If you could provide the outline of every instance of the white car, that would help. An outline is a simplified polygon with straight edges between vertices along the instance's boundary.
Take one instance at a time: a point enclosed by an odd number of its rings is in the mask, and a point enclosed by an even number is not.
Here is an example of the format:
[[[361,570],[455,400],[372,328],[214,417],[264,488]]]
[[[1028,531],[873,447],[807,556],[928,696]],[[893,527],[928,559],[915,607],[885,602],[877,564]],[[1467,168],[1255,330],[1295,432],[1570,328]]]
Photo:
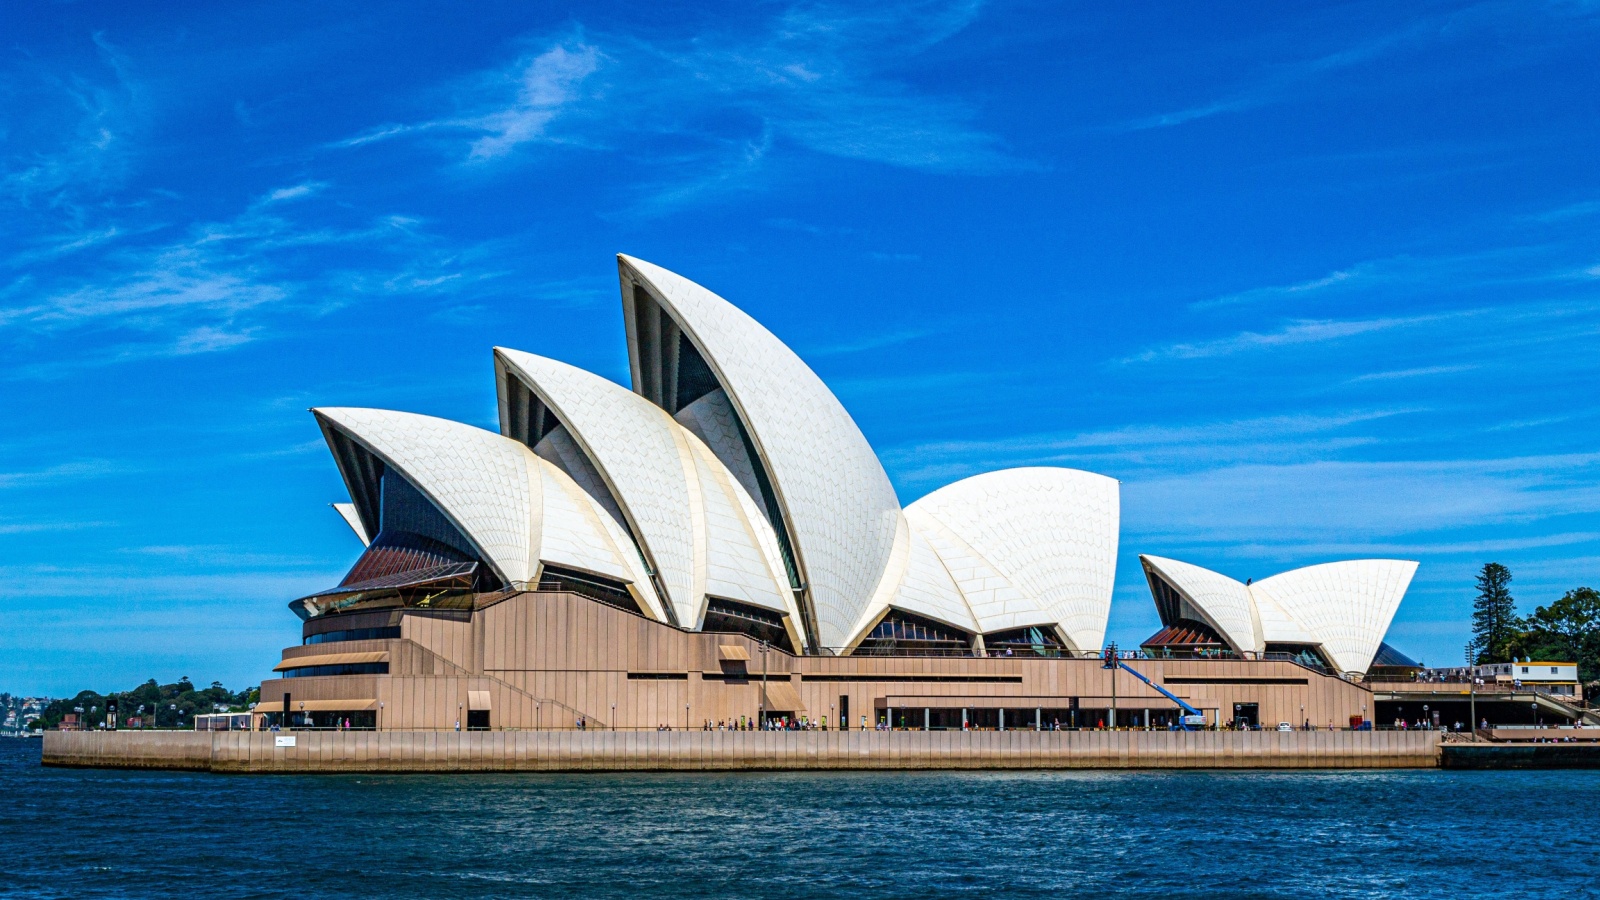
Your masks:
[[[1294,730],[1290,723],[1284,722],[1280,722],[1277,726],[1277,731],[1282,732],[1290,732]]]

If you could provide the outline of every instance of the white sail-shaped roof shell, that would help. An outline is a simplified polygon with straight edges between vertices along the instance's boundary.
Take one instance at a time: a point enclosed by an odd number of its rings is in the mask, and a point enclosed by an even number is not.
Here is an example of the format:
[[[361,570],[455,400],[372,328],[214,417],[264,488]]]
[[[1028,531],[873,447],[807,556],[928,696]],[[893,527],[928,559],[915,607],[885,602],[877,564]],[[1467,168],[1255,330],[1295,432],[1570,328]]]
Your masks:
[[[1160,557],[1140,556],[1144,569],[1169,584],[1239,653],[1262,653],[1269,643],[1317,645],[1340,672],[1363,673],[1369,668],[1419,564],[1413,561],[1381,559],[1352,560],[1315,565],[1286,572],[1248,585],[1202,567]]]
[[[1147,571],[1153,570],[1169,584],[1177,589],[1200,619],[1210,625],[1237,651],[1254,653],[1261,651],[1263,641],[1256,623],[1258,618],[1254,601],[1246,585],[1224,575],[1202,567],[1172,559],[1145,555],[1140,558]]]
[[[605,509],[555,465],[539,458],[521,443],[469,425],[429,416],[384,410],[355,408],[320,408],[313,411],[326,429],[333,429],[358,444],[411,483],[466,537],[499,578],[514,586],[535,586],[543,563],[592,572],[627,584],[646,613],[663,619],[663,611],[633,546]],[[362,488],[348,484],[353,496]]]
[[[1118,483],[1111,478],[1067,468],[1031,467],[983,473],[936,490],[909,506],[905,512],[914,532],[926,538],[959,588],[979,631],[987,633],[1034,625],[1053,625],[1073,650],[1098,650],[1104,637],[1113,587],[1120,515]]]
[[[814,638],[821,647],[843,646],[873,597],[891,558],[899,525],[899,503],[884,470],[857,425],[824,383],[798,356],[750,316],[702,286],[652,264],[619,255],[635,391],[660,402],[658,379],[645,361],[677,353],[676,346],[661,346],[671,335],[637,308],[633,284],[642,287],[704,358],[740,420],[768,477],[782,520],[774,525],[786,530],[806,599],[816,621]]]
[[[776,536],[736,478],[703,442],[661,409],[640,396],[597,375],[557,361],[516,350],[496,348],[501,398],[507,397],[504,378],[516,378],[553,412],[563,428],[551,434],[574,445],[557,450],[569,471],[592,472],[603,482],[602,505],[614,506],[651,560],[680,626],[699,627],[710,595],[750,604],[785,615],[795,614],[793,597],[787,589]],[[583,453],[582,461],[567,459],[573,448]],[[502,431],[509,431],[509,416],[502,416]]]
[[[1409,560],[1367,559],[1315,565],[1276,575],[1251,585],[1249,590],[1263,607],[1272,602],[1307,633],[1315,635],[1325,652],[1342,672],[1365,672],[1370,666],[1419,564]],[[1265,635],[1267,641],[1292,641],[1268,631]]]

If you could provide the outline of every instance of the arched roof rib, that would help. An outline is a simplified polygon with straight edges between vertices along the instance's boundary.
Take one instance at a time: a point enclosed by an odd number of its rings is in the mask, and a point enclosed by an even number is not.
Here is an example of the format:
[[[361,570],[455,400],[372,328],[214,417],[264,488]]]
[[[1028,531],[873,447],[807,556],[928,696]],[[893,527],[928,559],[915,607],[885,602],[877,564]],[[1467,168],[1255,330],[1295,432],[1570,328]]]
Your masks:
[[[807,633],[822,647],[844,646],[874,593],[893,551],[899,515],[899,503],[879,461],[849,414],[810,368],[759,323],[716,294],[674,273],[632,257],[618,256],[634,390],[673,415],[715,390],[725,391],[748,447],[765,508],[791,565]]]
[[[656,573],[657,586],[668,599],[676,624],[697,628],[703,617],[708,594],[744,602],[787,615],[793,613],[793,599],[785,589],[782,569],[771,570],[768,560],[779,555],[770,527],[755,527],[746,515],[753,503],[738,496],[744,490],[704,444],[657,405],[611,381],[568,364],[516,350],[497,348],[495,354],[504,432],[530,441],[537,430],[517,424],[541,419],[538,429],[546,434],[535,447],[560,437],[574,448],[560,454],[566,463],[603,482],[594,488],[617,513]],[[519,403],[519,386],[538,404]],[[566,459],[574,452],[582,453],[582,460]]]

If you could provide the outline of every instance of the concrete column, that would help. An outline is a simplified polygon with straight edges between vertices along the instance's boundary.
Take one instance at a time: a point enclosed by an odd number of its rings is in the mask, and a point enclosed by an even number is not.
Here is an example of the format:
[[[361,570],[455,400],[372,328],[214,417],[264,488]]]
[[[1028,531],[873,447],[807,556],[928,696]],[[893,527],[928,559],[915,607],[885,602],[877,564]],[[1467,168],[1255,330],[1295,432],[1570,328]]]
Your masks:
[[[1004,710],[1003,707],[998,710],[998,731],[1005,731],[1005,725]]]
[[[1042,731],[1042,708],[1036,708],[1035,727],[1035,731]]]
[[[927,731],[931,730],[931,710],[928,708],[924,708],[924,730]]]

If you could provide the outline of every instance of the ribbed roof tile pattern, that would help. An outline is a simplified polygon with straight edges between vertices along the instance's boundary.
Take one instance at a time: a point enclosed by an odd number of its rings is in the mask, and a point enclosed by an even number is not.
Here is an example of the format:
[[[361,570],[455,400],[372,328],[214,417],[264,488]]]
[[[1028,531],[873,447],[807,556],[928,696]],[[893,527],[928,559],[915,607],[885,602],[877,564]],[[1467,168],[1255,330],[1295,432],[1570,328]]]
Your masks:
[[[512,584],[536,583],[541,562],[597,573],[633,584],[645,609],[660,619],[663,612],[629,540],[604,509],[564,472],[537,456],[517,441],[465,424],[423,415],[375,409],[323,408],[314,411],[317,416],[383,460],[384,464],[404,476],[469,539],[501,579]]]
[[[1255,624],[1256,617],[1248,588],[1238,581],[1210,570],[1177,560],[1151,556],[1141,556],[1141,561],[1146,568],[1154,571],[1188,599],[1195,612],[1239,651],[1255,652],[1261,650],[1261,639]]]
[[[580,468],[595,472],[657,570],[680,624],[695,628],[703,615],[707,593],[787,613],[786,594],[768,567],[759,544],[764,535],[747,524],[734,493],[744,490],[708,448],[663,410],[636,394],[599,376],[558,361],[500,347],[496,351],[509,376],[518,378],[553,411],[564,427],[553,433],[567,435],[584,460]]]
[[[1269,597],[1307,632],[1317,636],[1325,652],[1341,671],[1365,672],[1371,664],[1418,566],[1416,561],[1369,559],[1315,565],[1276,575],[1251,585],[1250,591],[1258,598]],[[1265,638],[1270,641],[1291,640],[1268,632]]]
[[[1204,614],[1238,652],[1262,652],[1269,643],[1317,645],[1340,672],[1361,673],[1368,670],[1418,566],[1414,561],[1382,559],[1351,560],[1309,566],[1276,575],[1247,585],[1205,568],[1158,557],[1140,556],[1143,564],[1160,575]]]
[[[928,494],[906,509],[914,525],[923,515],[934,520],[964,545],[962,551],[944,561],[953,574],[971,568],[974,577],[993,585],[994,595],[978,592],[972,608],[985,610],[977,618],[985,631],[1053,622],[1072,649],[1098,649],[1104,638],[1114,578],[1120,512],[1118,482],[1104,476],[1066,468],[1030,467],[995,471],[967,478]],[[976,566],[969,553],[985,565]]]

